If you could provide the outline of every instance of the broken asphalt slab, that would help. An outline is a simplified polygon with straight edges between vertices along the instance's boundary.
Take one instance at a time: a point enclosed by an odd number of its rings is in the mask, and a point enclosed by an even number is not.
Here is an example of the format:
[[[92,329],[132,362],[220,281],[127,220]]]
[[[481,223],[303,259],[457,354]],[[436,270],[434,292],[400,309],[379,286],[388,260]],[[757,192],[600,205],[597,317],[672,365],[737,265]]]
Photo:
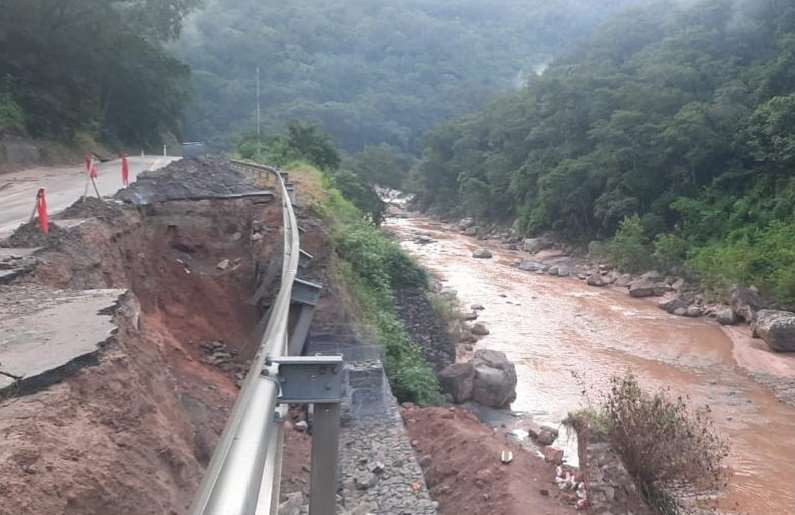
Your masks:
[[[168,166],[159,170],[140,174],[136,182],[116,194],[116,199],[137,205],[143,205],[173,200],[233,199],[248,196],[274,196],[271,191],[258,189],[256,178],[232,167],[229,161],[216,158],[202,158],[200,159],[184,159],[172,163]]]
[[[34,286],[0,286],[0,397],[15,387],[36,389],[56,382],[70,372],[91,361],[101,347],[109,338],[116,327],[113,321],[113,313],[118,305],[119,299],[127,290],[121,289],[86,290],[76,291],[56,290]]]

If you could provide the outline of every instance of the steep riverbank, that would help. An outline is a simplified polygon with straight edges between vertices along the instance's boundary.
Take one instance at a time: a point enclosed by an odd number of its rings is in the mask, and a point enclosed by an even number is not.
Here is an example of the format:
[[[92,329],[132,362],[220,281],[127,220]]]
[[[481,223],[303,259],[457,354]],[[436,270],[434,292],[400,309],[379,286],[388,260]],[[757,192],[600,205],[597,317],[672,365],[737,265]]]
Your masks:
[[[485,308],[478,319],[485,322],[491,332],[474,346],[504,351],[516,363],[519,382],[514,410],[528,412],[540,421],[557,422],[582,404],[581,386],[571,376],[576,372],[594,392],[604,388],[610,376],[630,369],[648,386],[670,386],[674,392],[689,395],[694,404],[710,404],[718,427],[733,445],[729,462],[734,475],[720,501],[721,510],[730,513],[791,513],[795,508],[795,497],[786,483],[795,477],[795,465],[782,457],[795,453],[795,409],[777,400],[772,389],[756,380],[763,376],[776,385],[788,385],[795,377],[795,357],[772,353],[742,328],[723,329],[712,321],[672,316],[647,300],[633,298],[614,288],[594,288],[573,277],[560,278],[514,269],[513,262],[528,255],[489,241],[494,259],[472,259],[472,252],[486,243],[460,234],[453,227],[416,215],[388,220],[386,227],[398,235],[404,247],[460,297],[462,304],[481,303]],[[418,242],[418,235],[430,240]]]

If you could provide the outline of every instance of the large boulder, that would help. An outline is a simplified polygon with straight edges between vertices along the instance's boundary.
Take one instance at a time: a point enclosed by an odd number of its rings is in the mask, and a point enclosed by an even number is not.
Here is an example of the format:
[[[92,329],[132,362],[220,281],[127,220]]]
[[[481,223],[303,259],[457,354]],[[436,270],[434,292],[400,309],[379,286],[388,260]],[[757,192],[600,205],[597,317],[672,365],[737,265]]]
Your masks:
[[[518,269],[525,271],[537,272],[538,271],[543,271],[547,269],[547,265],[543,263],[535,261],[529,260],[522,260],[518,265]]]
[[[668,312],[669,313],[673,314],[679,309],[683,309],[687,310],[689,306],[689,302],[681,296],[677,296],[669,300],[658,303],[658,307]]]
[[[588,276],[586,282],[589,286],[602,287],[606,286],[608,283],[604,279],[599,273],[593,273]]]
[[[647,280],[642,279],[629,284],[629,294],[633,297],[648,297],[655,296],[657,291],[656,284],[652,282]]]
[[[483,323],[474,323],[470,330],[471,333],[477,336],[485,336],[490,334],[490,332],[487,328]]]
[[[523,250],[531,254],[535,254],[545,249],[550,247],[552,243],[548,238],[542,237],[534,238],[525,239],[523,243]]]
[[[454,363],[446,367],[440,372],[438,377],[442,392],[451,395],[454,402],[459,403],[472,399],[475,374],[474,366],[471,361],[464,363]]]
[[[472,257],[474,258],[483,259],[489,259],[493,257],[492,253],[489,249],[483,248],[479,248],[472,253]]]
[[[732,291],[731,298],[731,307],[736,315],[741,319],[749,323],[753,322],[755,313],[764,307],[764,303],[756,290],[749,288],[737,287]]]
[[[471,218],[467,217],[459,221],[458,226],[459,230],[464,231],[474,225],[474,220]]]
[[[733,325],[737,323],[737,317],[732,308],[728,307],[724,307],[717,311],[716,316],[718,323],[722,325]]]
[[[517,375],[514,364],[508,360],[504,353],[492,350],[483,349],[476,351],[472,362],[474,370],[473,399],[480,404],[496,408],[508,407],[516,398]]]
[[[766,310],[764,309],[757,312],[752,326],[755,336],[764,340],[771,349],[778,352],[795,352],[795,313],[775,310]]]

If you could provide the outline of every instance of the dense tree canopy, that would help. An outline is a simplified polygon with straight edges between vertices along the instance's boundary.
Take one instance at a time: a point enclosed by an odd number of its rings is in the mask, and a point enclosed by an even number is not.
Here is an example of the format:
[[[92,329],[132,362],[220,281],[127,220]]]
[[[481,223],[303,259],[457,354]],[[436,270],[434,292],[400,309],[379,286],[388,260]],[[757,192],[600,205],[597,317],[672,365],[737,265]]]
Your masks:
[[[178,133],[182,107],[186,99],[189,68],[164,52],[161,44],[178,36],[183,18],[198,0],[0,0],[0,121],[0,131],[29,132],[34,135],[68,140],[80,131],[112,141],[146,144],[158,142],[163,132]]]
[[[508,221],[518,218],[525,233],[552,230],[578,241],[612,236],[623,222],[637,215],[643,237],[682,254],[707,279],[725,286],[732,281],[753,282],[795,300],[795,254],[790,236],[795,233],[795,176],[795,3],[778,0],[705,0],[687,3],[668,1],[630,11],[610,21],[590,40],[560,58],[522,91],[500,100],[483,111],[435,129],[427,136],[423,159],[414,172],[414,187],[423,205]],[[639,226],[631,221],[622,225],[627,236]],[[774,251],[773,240],[788,250]],[[683,248],[672,237],[688,242]]]
[[[349,153],[385,143],[404,151],[418,151],[421,133],[442,120],[476,110],[497,93],[519,86],[532,71],[545,63],[565,45],[588,34],[594,26],[618,8],[648,0],[613,0],[604,3],[587,0],[350,0],[331,2],[324,0],[285,0],[277,3],[254,0],[205,0],[205,8],[190,19],[176,50],[193,68],[194,102],[188,114],[186,129],[190,137],[205,140],[222,149],[240,130],[248,130],[255,124],[256,68],[261,67],[264,126],[267,132],[279,132],[289,120],[308,120],[321,125]]]

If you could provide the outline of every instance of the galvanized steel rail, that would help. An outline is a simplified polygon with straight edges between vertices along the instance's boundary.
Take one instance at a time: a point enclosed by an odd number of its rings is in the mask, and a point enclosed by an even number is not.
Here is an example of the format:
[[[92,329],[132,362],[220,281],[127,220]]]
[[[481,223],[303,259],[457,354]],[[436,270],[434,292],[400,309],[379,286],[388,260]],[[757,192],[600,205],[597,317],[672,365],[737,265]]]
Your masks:
[[[277,401],[280,391],[275,368],[269,360],[286,356],[288,352],[288,320],[293,285],[297,275],[300,255],[299,229],[287,186],[278,169],[234,160],[232,165],[272,173],[275,177],[282,197],[284,251],[280,290],[272,306],[268,323],[252,365],[243,384],[226,426],[219,440],[190,512],[195,515],[264,515],[277,512],[283,436],[282,424],[277,422]]]

